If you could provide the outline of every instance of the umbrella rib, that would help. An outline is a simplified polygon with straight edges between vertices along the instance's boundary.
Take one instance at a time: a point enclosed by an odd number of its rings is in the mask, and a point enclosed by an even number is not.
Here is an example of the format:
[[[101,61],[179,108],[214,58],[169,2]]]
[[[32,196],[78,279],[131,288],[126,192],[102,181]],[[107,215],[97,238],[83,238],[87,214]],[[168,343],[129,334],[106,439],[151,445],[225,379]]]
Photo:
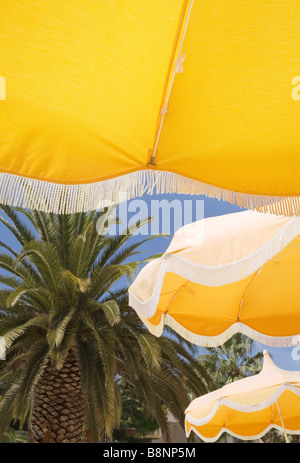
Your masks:
[[[280,418],[282,426],[283,429],[286,442],[287,443],[289,443],[290,442],[287,434],[283,419],[280,407],[279,408],[279,404],[278,399],[276,402]]]
[[[151,153],[151,157],[148,166],[155,166],[155,158],[159,139],[168,105],[169,100],[175,76],[178,71],[175,64],[170,82],[170,77],[179,40],[180,40],[179,48],[178,49],[176,62],[178,62],[180,58],[181,51],[186,32],[193,3],[193,0],[190,0],[189,9],[188,6],[189,0],[185,0],[180,17],[179,23],[176,35],[173,46],[170,60],[167,75],[164,86],[160,109],[160,120],[155,136],[155,140],[153,149],[148,151]],[[183,32],[181,36],[182,26],[183,28]],[[183,26],[184,20],[185,19],[184,28]]]
[[[240,301],[239,310],[237,318],[237,321],[241,320],[240,319],[242,306],[244,301],[245,296],[250,287],[257,276],[260,272],[262,268],[259,268],[255,273],[253,277],[244,291]]]
[[[173,295],[166,307],[165,312],[164,310],[165,315],[167,313],[169,308],[171,304],[177,296],[180,291],[186,287],[186,284],[187,286],[189,282],[187,281],[179,287]]]

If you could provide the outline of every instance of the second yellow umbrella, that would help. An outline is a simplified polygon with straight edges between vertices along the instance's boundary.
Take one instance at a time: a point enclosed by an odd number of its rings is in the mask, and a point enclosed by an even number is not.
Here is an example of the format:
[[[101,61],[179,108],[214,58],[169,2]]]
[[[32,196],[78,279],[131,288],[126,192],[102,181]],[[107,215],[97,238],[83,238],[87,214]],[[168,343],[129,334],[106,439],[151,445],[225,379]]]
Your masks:
[[[162,257],[146,265],[141,271],[129,289],[129,304],[136,310],[151,332],[158,336],[162,333],[165,324],[170,326],[185,338],[198,345],[207,346],[220,345],[236,332],[241,332],[266,345],[279,346],[290,346],[297,342],[300,331],[300,235],[300,217],[290,218],[248,211],[205,219],[188,225],[177,231],[169,247]]]

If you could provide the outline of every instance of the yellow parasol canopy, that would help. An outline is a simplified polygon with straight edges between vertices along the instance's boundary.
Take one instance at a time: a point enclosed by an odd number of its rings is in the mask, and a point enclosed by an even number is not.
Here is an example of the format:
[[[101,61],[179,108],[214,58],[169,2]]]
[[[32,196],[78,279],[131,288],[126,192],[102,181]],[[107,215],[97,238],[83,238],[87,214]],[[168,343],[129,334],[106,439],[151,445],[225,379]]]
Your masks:
[[[275,213],[294,214],[299,212],[300,181],[299,133],[300,93],[299,61],[300,7],[298,0],[288,2],[219,0],[213,2],[206,0],[91,0],[87,2],[80,0],[10,0],[1,3],[0,122],[0,202],[16,206],[31,207],[54,212],[71,212],[95,209],[101,199],[119,200],[120,191],[128,199],[145,193],[162,192],[205,194],[227,200],[247,208],[268,209]]]
[[[245,211],[206,219],[184,226],[177,231],[163,256],[149,263],[142,269],[129,289],[129,303],[135,309],[150,331],[157,336],[161,335],[165,323],[170,326],[181,335],[195,344],[206,346],[220,345],[236,332],[241,332],[266,345],[281,346],[290,346],[297,343],[300,332],[300,217],[291,218],[252,211]]]
[[[272,361],[265,350],[263,367],[260,373],[228,384],[222,388],[193,400],[185,412],[185,423],[187,437],[193,431],[203,440],[209,442],[216,441],[224,431],[243,440],[249,440],[261,437],[271,429],[275,428],[284,432],[287,442],[288,440],[287,433],[300,434],[300,371],[288,371],[278,368]]]

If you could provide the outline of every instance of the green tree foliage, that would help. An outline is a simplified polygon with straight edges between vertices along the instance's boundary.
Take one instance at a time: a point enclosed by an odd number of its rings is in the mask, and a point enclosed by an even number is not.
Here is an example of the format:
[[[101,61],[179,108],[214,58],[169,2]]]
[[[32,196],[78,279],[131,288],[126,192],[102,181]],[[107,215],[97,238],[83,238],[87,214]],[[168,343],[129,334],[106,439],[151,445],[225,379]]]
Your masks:
[[[205,353],[199,358],[200,362],[210,375],[214,382],[214,388],[218,389],[226,384],[259,372],[261,370],[262,362],[262,353],[260,352],[254,354],[253,349],[254,341],[248,337],[240,333],[236,333],[222,345],[212,348],[207,348]]]
[[[137,430],[141,434],[149,433],[154,431],[159,428],[157,421],[147,409],[146,409],[144,404],[138,399],[133,386],[122,380],[120,385],[121,391],[122,413],[120,424],[120,428],[133,428]]]

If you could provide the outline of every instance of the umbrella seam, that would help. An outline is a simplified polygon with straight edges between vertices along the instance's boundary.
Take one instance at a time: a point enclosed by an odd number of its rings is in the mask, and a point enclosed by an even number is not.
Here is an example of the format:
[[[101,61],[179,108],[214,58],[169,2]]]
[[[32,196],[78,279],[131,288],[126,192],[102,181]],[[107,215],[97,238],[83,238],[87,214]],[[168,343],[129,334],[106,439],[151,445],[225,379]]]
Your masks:
[[[183,7],[180,18],[174,45],[173,45],[168,72],[166,78],[161,101],[158,127],[156,131],[154,144],[153,148],[149,150],[151,156],[148,165],[149,166],[155,167],[156,155],[158,143],[164,120],[165,116],[167,112],[168,104],[174,80],[177,71],[176,67],[176,63],[179,59],[190,15],[193,4],[193,0],[190,0],[190,4],[188,8],[189,0],[186,0]],[[176,52],[178,45],[180,39],[180,42],[177,54],[177,58],[174,66],[174,61]],[[171,71],[173,67],[172,78],[171,75]],[[185,21],[184,20],[187,11],[187,15]],[[183,31],[181,35],[181,33],[183,26]]]
[[[237,317],[237,321],[241,320],[240,319],[241,314],[242,306],[244,302],[244,298],[245,298],[248,291],[251,286],[256,278],[258,276],[262,269],[262,267],[260,267],[255,273],[253,277],[245,289],[242,296],[240,301],[238,314]]]

